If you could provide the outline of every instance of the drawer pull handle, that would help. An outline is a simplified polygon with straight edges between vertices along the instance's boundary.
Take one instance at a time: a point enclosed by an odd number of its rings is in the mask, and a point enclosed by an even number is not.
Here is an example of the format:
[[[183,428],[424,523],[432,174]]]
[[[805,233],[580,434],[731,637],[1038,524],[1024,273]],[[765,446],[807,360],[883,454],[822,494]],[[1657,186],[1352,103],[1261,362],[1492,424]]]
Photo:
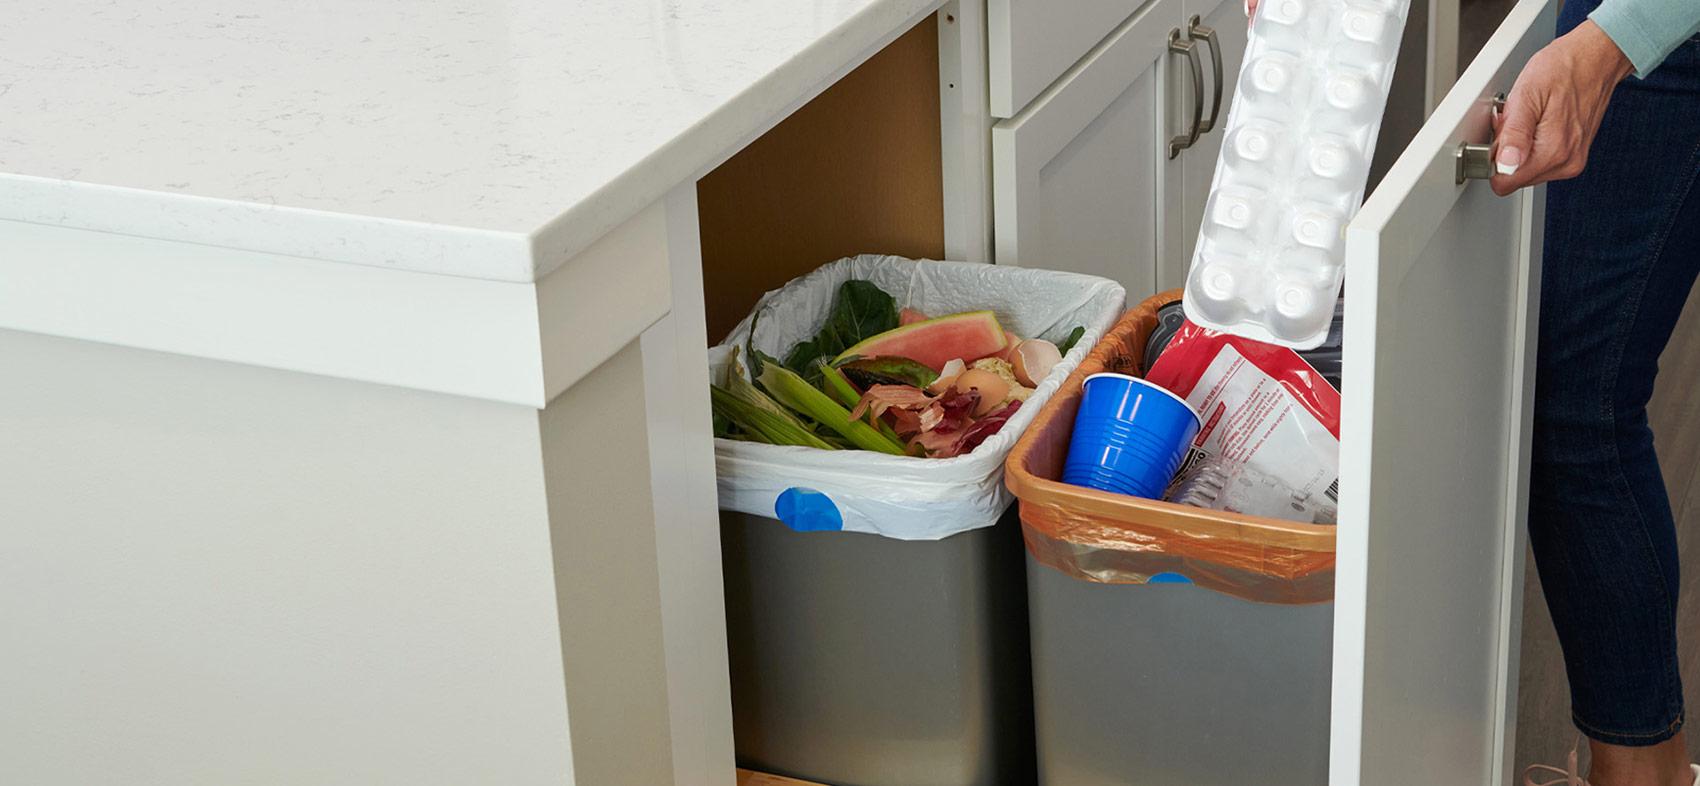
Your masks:
[[[1195,41],[1201,39],[1207,43],[1210,49],[1213,75],[1213,100],[1209,117],[1200,124],[1200,134],[1211,132],[1219,120],[1223,93],[1223,65],[1221,49],[1216,32],[1213,28],[1202,26],[1200,15],[1193,15],[1189,21],[1188,36]]]
[[[1177,28],[1170,31],[1168,53],[1185,55],[1189,59],[1194,98],[1191,123],[1189,132],[1172,138],[1169,143],[1169,160],[1177,157],[1181,151],[1193,145],[1198,139],[1201,133],[1203,106],[1202,96],[1203,90],[1203,80],[1202,69],[1195,42],[1182,38],[1181,31]]]
[[[1486,143],[1477,143],[1461,142],[1456,153],[1456,171],[1455,182],[1461,185],[1470,180],[1488,180],[1496,173],[1493,158],[1493,145],[1491,140]],[[1506,96],[1500,92],[1491,99],[1491,111],[1496,117],[1503,111]]]

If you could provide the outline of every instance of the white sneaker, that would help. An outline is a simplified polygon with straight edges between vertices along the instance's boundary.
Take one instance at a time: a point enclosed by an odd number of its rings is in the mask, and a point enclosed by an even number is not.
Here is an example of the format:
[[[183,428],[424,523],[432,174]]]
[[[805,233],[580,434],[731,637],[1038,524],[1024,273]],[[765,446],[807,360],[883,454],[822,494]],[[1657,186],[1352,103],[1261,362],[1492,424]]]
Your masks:
[[[1567,756],[1565,769],[1542,764],[1534,764],[1527,767],[1523,774],[1523,786],[1589,786],[1588,782],[1579,774],[1578,753],[1581,738],[1579,734]],[[1534,779],[1536,775],[1553,775],[1555,774],[1563,777],[1538,782]]]
[[[1581,738],[1579,736],[1567,757],[1566,768],[1562,769],[1548,765],[1536,764],[1525,768],[1523,779],[1523,786],[1590,786],[1587,781],[1580,776],[1578,764],[1578,750]],[[1700,764],[1690,764],[1695,776],[1694,786],[1700,786]],[[1550,780],[1538,782],[1533,779],[1537,775],[1553,775],[1553,773],[1562,777]]]

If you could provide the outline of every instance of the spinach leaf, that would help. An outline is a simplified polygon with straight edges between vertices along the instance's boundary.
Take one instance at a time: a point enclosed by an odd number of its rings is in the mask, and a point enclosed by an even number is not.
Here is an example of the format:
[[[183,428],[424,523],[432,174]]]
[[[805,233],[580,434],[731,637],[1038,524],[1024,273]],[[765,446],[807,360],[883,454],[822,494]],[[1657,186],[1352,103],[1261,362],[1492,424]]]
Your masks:
[[[833,312],[826,326],[842,345],[839,352],[867,338],[898,327],[899,317],[894,298],[869,281],[849,280],[840,287]]]
[[[812,385],[817,385],[821,380],[821,374],[817,360],[831,361],[843,348],[834,349],[830,344],[822,344],[825,335],[824,331],[822,336],[798,344],[786,356],[782,365],[800,375]]]
[[[831,361],[847,348],[867,338],[897,327],[899,320],[894,298],[872,283],[864,280],[849,280],[840,285],[833,308],[817,335],[794,346],[785,356],[783,366],[799,374],[812,384],[820,382],[820,371],[815,361],[822,358]]]

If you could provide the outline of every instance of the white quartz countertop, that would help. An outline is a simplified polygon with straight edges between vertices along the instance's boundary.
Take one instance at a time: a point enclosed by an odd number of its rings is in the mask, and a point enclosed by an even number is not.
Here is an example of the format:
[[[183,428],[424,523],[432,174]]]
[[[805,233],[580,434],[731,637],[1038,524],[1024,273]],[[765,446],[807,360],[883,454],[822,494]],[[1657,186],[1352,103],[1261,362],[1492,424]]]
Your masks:
[[[530,281],[558,266],[607,231],[719,160],[855,59],[940,4],[938,0],[271,0],[189,0],[149,3],[79,0],[0,0],[0,218],[344,262],[499,280]]]

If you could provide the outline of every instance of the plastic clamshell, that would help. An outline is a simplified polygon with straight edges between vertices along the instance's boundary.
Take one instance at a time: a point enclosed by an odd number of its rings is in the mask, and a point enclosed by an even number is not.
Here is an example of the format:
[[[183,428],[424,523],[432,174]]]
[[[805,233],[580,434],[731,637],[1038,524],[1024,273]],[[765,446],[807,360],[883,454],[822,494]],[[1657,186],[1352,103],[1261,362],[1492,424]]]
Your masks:
[[[1239,79],[1240,87],[1229,110],[1221,150],[1185,289],[1184,306],[1187,318],[1202,326],[1299,349],[1313,348],[1326,339],[1343,279],[1343,239],[1345,227],[1362,204],[1370,159],[1381,122],[1410,0],[1264,0],[1257,9]]]

